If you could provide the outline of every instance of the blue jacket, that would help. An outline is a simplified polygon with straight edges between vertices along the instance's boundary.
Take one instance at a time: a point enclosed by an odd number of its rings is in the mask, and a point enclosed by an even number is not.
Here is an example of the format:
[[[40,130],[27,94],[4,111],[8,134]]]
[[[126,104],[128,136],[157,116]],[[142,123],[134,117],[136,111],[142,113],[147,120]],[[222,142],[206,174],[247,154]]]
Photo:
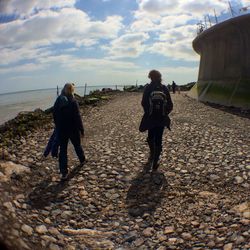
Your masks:
[[[54,129],[54,130],[45,149],[43,154],[46,158],[51,152],[51,156],[53,157],[57,157],[56,158],[58,157],[59,141],[56,129]]]

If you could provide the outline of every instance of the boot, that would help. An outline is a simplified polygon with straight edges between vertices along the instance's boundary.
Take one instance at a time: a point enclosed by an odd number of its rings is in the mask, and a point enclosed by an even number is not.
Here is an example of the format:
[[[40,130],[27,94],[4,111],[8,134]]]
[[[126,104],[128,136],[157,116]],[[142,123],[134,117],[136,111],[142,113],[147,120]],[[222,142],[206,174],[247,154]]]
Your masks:
[[[158,146],[156,147],[155,148],[154,156],[152,162],[152,163],[151,167],[152,165],[152,171],[156,171],[158,169],[159,165],[159,160],[162,149],[163,148]]]

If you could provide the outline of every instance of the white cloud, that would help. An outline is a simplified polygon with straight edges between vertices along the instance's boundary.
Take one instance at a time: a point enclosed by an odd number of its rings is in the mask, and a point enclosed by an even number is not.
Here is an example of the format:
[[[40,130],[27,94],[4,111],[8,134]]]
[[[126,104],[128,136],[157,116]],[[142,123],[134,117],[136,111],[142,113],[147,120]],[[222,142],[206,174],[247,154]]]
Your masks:
[[[194,33],[195,27],[194,25],[184,25],[186,26],[175,27],[177,28],[168,29],[165,33],[161,33],[159,36],[159,40],[157,41],[153,44],[148,46],[147,50],[152,53],[160,54],[170,58],[175,59],[189,61],[197,61],[199,58],[193,50],[192,47],[192,40],[194,39],[195,35]]]
[[[50,56],[38,59],[39,63],[44,64],[53,64],[53,63],[57,64],[66,69],[72,71],[79,71],[94,70],[99,72],[100,71],[106,71],[110,69],[117,70],[129,70],[132,68],[137,68],[137,67],[134,63],[115,60],[104,59],[86,58],[80,58],[70,55],[59,55],[55,56]]]
[[[35,15],[34,15],[27,19],[14,21],[9,23],[2,24],[0,32],[0,41],[1,47],[10,46],[14,47],[29,46],[41,46],[58,43],[69,42],[77,44],[77,46],[89,46],[97,43],[99,39],[110,39],[115,38],[122,27],[122,18],[118,16],[111,16],[103,21],[91,21],[87,14],[80,10],[69,8],[65,8],[55,12],[50,10],[42,11]]]
[[[163,0],[138,0],[139,7],[139,11],[162,15],[164,13],[168,13],[173,10],[177,9],[179,4],[179,0],[167,0],[169,1]]]
[[[200,1],[194,0],[187,0],[183,1],[177,0],[137,0],[139,8],[134,14],[135,20],[131,25],[130,28],[133,32],[147,32],[151,36],[150,39],[151,43],[147,45],[147,51],[153,54],[160,54],[173,59],[189,61],[196,61],[199,59],[192,47],[192,42],[196,36],[197,25],[190,25],[190,23],[197,23],[201,20],[203,20],[205,14],[213,13],[214,8],[218,14],[228,10],[228,1],[224,0],[217,0],[219,1],[209,0]]]
[[[0,65],[1,66],[6,66],[10,64],[14,64],[20,62],[18,61],[27,60],[33,60],[40,57],[45,57],[51,54],[53,52],[48,51],[47,48],[38,48],[26,47],[22,47],[24,48],[20,48],[14,49],[6,48],[0,49],[1,54]]]
[[[21,0],[23,1],[17,0],[1,0],[0,5],[0,12],[7,14],[15,14],[20,16],[24,16],[32,14],[36,11],[43,10],[47,10],[53,8],[57,8],[72,7],[76,4],[76,0],[41,0]]]
[[[136,20],[132,23],[130,28],[132,32],[146,32],[153,31],[157,28],[155,23],[149,18],[147,17],[146,17]]]
[[[144,52],[145,45],[143,44],[149,37],[150,36],[146,33],[139,32],[137,33],[129,33],[125,34],[114,40],[113,40],[109,46],[103,46],[103,48],[107,50],[112,58],[117,58],[128,57],[133,58],[137,57],[142,53]]]
[[[28,64],[24,64],[13,67],[4,68],[0,68],[0,74],[12,73],[15,72],[15,74],[17,73],[30,72],[28,73],[44,69],[47,66],[43,65],[34,63],[26,63]]]

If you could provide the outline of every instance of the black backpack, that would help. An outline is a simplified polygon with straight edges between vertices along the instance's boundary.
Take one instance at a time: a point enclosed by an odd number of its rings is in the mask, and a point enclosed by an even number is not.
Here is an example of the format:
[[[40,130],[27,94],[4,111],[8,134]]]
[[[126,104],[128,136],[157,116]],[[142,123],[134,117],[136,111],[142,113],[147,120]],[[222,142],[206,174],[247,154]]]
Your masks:
[[[160,119],[164,118],[167,114],[167,99],[166,95],[163,91],[163,90],[162,86],[158,86],[154,91],[152,91],[149,97],[149,116],[153,117],[155,119]]]

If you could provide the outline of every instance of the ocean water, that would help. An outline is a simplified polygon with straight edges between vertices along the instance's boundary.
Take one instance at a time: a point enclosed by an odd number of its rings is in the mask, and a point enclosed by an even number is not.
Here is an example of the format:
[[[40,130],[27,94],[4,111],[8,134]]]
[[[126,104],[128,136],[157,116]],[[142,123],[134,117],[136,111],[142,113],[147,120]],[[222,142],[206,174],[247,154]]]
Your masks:
[[[53,106],[55,101],[57,97],[57,92],[56,87],[52,89],[33,90],[27,91],[17,92],[2,94],[0,94],[0,124],[2,124],[9,120],[14,118],[19,112],[26,111],[32,111],[38,108],[44,110]],[[115,89],[116,87],[112,85],[113,86],[87,86],[85,95],[88,95],[92,91],[98,89],[106,88],[110,88]],[[77,87],[75,90],[76,93],[82,96],[84,95],[85,87]],[[123,89],[123,86],[118,86],[117,88],[121,90]]]

